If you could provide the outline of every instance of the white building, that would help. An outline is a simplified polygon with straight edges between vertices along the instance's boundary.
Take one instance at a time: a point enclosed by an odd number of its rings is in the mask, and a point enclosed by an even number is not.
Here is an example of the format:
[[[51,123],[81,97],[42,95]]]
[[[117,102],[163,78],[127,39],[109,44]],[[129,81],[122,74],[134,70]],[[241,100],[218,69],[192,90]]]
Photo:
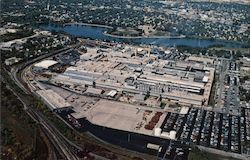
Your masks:
[[[40,62],[35,64],[33,70],[35,71],[39,71],[37,72],[49,69],[49,67],[50,67],[58,63],[57,61],[51,60],[44,60]]]

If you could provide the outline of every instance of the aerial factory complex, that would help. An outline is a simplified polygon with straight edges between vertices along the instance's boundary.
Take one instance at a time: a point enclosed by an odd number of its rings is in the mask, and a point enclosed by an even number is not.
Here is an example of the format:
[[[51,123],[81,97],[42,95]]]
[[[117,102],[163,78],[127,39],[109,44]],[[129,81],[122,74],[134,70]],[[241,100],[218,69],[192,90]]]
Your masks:
[[[46,103],[50,109],[58,114],[68,123],[78,130],[82,131],[86,130],[90,131],[93,135],[115,144],[140,151],[154,154],[158,152],[158,156],[164,157],[171,149],[171,143],[178,145],[188,145],[193,144],[227,151],[231,150],[236,153],[245,152],[249,152],[249,148],[243,149],[239,135],[237,124],[242,123],[242,136],[246,136],[246,132],[250,129],[246,124],[250,119],[248,118],[249,110],[240,110],[237,106],[229,110],[225,110],[224,107],[210,107],[211,100],[223,93],[238,83],[237,63],[230,62],[228,69],[233,71],[229,72],[233,86],[224,86],[214,82],[215,76],[215,69],[224,64],[223,60],[201,56],[196,56],[189,54],[182,54],[172,47],[166,48],[150,46],[136,46],[119,44],[86,42],[76,49],[70,49],[64,52],[35,63],[27,68],[23,76],[32,91]],[[188,150],[179,148],[178,154],[185,157]],[[229,132],[236,134],[235,140],[229,136]],[[228,130],[229,123],[237,125]],[[241,119],[237,119],[240,114],[246,115]],[[217,92],[211,87],[217,87]],[[222,103],[221,100],[215,103]]]
[[[250,160],[250,154],[250,0],[193,0],[183,1],[161,0],[18,0],[1,0],[0,50],[1,110],[0,115],[1,143],[0,159],[7,160],[123,160]]]
[[[188,114],[188,107],[194,106],[198,107],[207,107],[214,77],[214,68],[208,66],[213,64],[213,60],[189,56],[179,56],[182,61],[161,58],[161,54],[165,54],[165,51],[158,51],[155,47],[153,51],[147,48],[134,47],[117,45],[117,46],[98,48],[100,47],[84,47],[81,52],[71,51],[66,59],[60,55],[53,58],[55,60],[45,60],[34,65],[33,68],[34,75],[39,75],[36,79],[42,80],[54,86],[75,92],[76,95],[92,96],[101,98],[97,102],[94,97],[92,101],[88,102],[82,101],[75,103],[79,97],[73,97],[63,98],[49,87],[42,87],[41,84],[36,86],[35,92],[48,103],[49,103],[53,110],[62,109],[73,107],[73,112],[71,116],[76,119],[85,118],[94,124],[118,129],[128,131],[143,133],[144,134],[168,138],[164,132],[159,135],[156,131],[153,135],[153,130],[161,127],[163,121],[166,116],[164,112],[172,108],[168,106],[180,105],[179,109],[180,114]],[[65,72],[59,73],[53,73],[54,70],[62,70],[62,66]],[[61,65],[69,63],[75,65],[66,67]],[[204,60],[208,65],[202,64]]]

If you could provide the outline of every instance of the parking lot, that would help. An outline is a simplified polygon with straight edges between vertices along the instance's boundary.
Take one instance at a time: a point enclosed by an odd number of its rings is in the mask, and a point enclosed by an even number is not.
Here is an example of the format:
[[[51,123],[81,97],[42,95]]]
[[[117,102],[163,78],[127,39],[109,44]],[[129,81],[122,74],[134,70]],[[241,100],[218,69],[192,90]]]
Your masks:
[[[237,63],[233,62],[229,62],[227,67],[228,71],[224,84],[226,85],[225,89],[223,93],[224,93],[224,98],[225,102],[223,107],[222,110],[223,113],[226,113],[234,115],[240,115],[240,110],[238,96],[239,98],[239,82],[238,84],[239,78],[237,74],[238,69],[239,71],[239,66]]]
[[[241,115],[237,116],[198,109],[194,108],[191,108],[188,113],[189,114],[184,115],[180,115],[175,113],[168,113],[161,127],[163,131],[167,132],[171,130],[176,130],[177,134],[177,140],[179,140],[190,143],[218,149],[226,151],[231,151],[235,153],[249,153],[249,144],[242,147],[246,140],[250,140],[250,126],[249,128],[250,120],[249,116],[250,114],[250,109],[242,108],[241,111]]]

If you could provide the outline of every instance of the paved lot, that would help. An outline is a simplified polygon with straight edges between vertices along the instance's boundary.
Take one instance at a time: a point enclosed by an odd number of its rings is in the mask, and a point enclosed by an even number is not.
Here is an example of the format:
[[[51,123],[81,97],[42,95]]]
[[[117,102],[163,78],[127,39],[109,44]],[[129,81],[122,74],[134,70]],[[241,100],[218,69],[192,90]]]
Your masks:
[[[250,154],[250,147],[246,145],[246,141],[250,141],[250,109],[238,107],[240,115],[230,115],[226,113],[220,113],[191,107],[186,115],[170,112],[164,113],[156,126],[161,127],[163,131],[168,132],[174,129],[177,133],[177,139],[182,141],[217,149],[238,153]],[[113,128],[140,133],[152,135],[154,130],[147,130],[143,127],[148,123],[155,113],[160,110],[147,107],[138,106],[112,101],[104,100],[100,100],[84,96],[80,96],[57,88],[58,87],[52,88],[71,103],[74,107],[75,114],[78,113],[80,117],[86,117],[93,123]],[[144,118],[146,110],[153,111]],[[139,127],[137,125],[141,123],[143,124]]]
[[[112,101],[105,100],[101,100],[95,104],[86,114],[87,119],[91,122],[99,125],[117,129],[128,131],[138,132],[144,134],[152,135],[153,131],[154,130],[148,130],[144,129],[144,126],[149,122],[156,112],[153,108],[151,109],[147,107],[144,107],[140,106],[136,107],[133,105]]]
[[[162,129],[168,131],[173,129],[177,131],[177,138],[180,140],[193,143],[199,145],[237,153],[249,153],[249,147],[246,146],[242,147],[242,143],[246,140],[250,138],[249,133],[249,118],[250,109],[241,108],[241,115],[237,116],[219,113],[192,108],[187,115],[179,115],[175,113],[168,113],[166,118],[162,125]]]

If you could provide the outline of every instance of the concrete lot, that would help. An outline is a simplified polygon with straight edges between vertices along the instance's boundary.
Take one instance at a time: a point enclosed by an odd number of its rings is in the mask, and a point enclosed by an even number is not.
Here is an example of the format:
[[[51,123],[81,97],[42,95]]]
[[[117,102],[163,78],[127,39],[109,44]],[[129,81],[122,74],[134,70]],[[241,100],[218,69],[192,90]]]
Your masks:
[[[123,130],[128,131],[132,131],[141,133],[146,134],[152,134],[153,130],[145,130],[143,126],[150,120],[156,111],[152,108],[131,105],[129,104],[112,101],[104,100],[100,100],[90,109],[86,112],[86,116],[89,121],[95,124],[107,127]],[[145,110],[152,111],[152,113],[148,115],[145,116]],[[136,126],[140,123],[144,124],[138,129],[136,129]],[[142,118],[145,117],[145,119]]]

